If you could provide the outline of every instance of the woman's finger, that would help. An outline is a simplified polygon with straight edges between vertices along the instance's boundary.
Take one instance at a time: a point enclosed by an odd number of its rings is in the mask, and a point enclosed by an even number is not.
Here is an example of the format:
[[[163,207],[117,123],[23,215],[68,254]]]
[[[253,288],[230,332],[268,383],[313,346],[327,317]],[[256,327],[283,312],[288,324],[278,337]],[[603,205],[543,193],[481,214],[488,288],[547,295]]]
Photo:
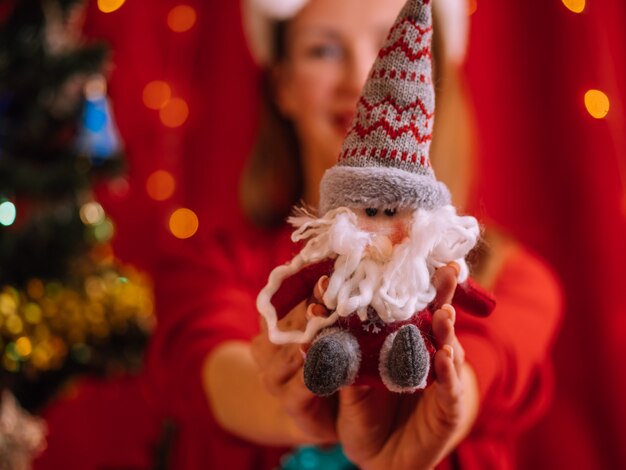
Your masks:
[[[446,345],[435,354],[435,369],[437,377],[437,387],[435,391],[437,395],[437,399],[441,406],[441,411],[443,414],[444,422],[453,422],[459,411],[458,408],[460,406],[462,398],[462,384],[456,367],[454,363],[454,352],[451,346]]]
[[[465,360],[465,353],[455,333],[454,325],[456,320],[456,313],[454,307],[448,304],[445,304],[433,314],[433,322],[432,327],[435,343],[438,349],[440,349],[447,345],[452,348],[454,356],[454,364],[458,372]]]
[[[453,298],[457,283],[458,267],[455,262],[439,268],[435,272],[432,279],[432,283],[436,290],[436,295],[431,305],[432,310],[438,310],[442,305],[451,303]]]

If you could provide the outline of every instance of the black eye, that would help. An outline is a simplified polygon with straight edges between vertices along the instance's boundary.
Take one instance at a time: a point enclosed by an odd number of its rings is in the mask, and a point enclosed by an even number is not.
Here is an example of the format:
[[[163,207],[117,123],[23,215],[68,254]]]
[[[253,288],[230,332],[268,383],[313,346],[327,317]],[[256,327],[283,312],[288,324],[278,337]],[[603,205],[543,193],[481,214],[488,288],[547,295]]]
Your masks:
[[[391,217],[395,215],[397,211],[397,209],[393,208],[395,209],[386,209],[384,210],[384,214],[389,217]]]
[[[367,208],[366,207],[365,212],[368,215],[366,216],[372,217],[376,216],[378,212],[378,209],[374,208]]]

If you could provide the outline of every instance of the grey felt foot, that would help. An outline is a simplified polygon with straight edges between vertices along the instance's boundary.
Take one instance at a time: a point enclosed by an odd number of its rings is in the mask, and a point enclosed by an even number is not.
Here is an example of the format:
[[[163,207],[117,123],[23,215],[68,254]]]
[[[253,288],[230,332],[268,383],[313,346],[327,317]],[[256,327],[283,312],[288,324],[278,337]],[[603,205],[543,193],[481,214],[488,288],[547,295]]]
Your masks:
[[[386,369],[387,377],[393,388],[399,391],[409,391],[416,388],[425,386],[426,380],[430,367],[430,357],[423,338],[418,328],[414,325],[407,325],[399,329],[393,340],[386,359]]]
[[[351,384],[354,380],[359,367],[360,359],[360,353],[357,341],[352,335],[344,331],[336,329],[329,329],[318,336],[307,352],[304,367],[304,379],[306,387],[318,396],[327,396],[333,394],[342,386]]]

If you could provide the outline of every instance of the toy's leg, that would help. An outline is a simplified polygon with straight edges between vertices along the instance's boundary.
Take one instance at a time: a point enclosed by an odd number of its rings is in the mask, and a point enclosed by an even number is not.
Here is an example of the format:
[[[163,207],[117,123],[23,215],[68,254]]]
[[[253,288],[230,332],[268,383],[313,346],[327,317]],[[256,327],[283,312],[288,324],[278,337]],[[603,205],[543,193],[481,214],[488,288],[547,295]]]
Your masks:
[[[353,383],[360,366],[360,350],[356,339],[349,332],[336,328],[327,328],[318,335],[307,352],[304,367],[304,379],[306,387],[318,396],[330,396],[341,387]]]
[[[410,324],[404,326],[387,337],[381,350],[379,368],[382,380],[389,390],[401,393],[410,393],[425,386],[430,367],[430,357],[420,330],[414,325]]]

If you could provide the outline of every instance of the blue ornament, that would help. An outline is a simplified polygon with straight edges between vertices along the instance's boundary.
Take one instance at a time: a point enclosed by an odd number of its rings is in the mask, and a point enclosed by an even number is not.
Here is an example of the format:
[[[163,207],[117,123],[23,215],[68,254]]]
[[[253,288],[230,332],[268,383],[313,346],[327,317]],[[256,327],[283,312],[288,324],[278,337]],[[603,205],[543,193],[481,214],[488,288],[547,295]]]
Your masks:
[[[104,92],[105,88],[103,87],[100,92],[88,92],[83,109],[82,126],[79,133],[77,145],[80,152],[86,154],[95,164],[100,163],[104,160],[113,156],[119,152],[121,147],[119,135],[116,127],[108,98]],[[101,90],[97,87],[101,82],[102,78],[97,78],[95,90]]]

